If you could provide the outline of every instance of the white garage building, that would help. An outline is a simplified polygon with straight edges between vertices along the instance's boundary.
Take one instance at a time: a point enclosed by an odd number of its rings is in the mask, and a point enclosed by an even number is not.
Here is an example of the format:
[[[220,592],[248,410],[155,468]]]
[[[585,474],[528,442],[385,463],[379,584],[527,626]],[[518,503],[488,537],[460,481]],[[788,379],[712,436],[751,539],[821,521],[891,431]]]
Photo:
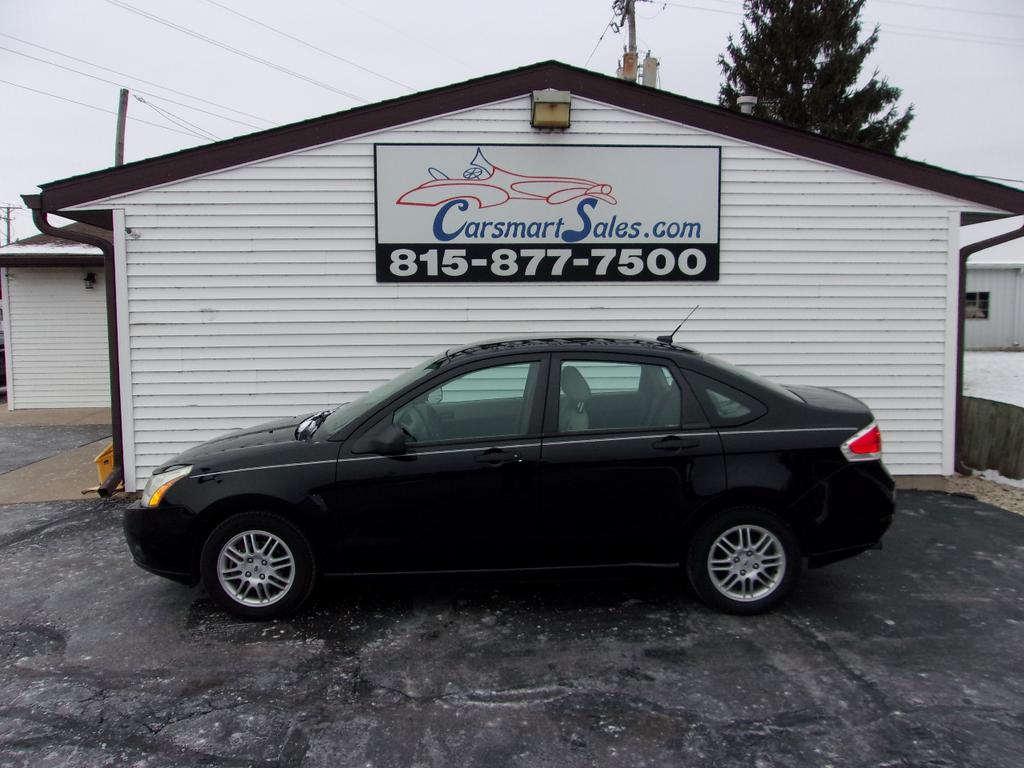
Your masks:
[[[82,224],[61,229],[62,237],[39,234],[0,248],[0,292],[3,322],[8,409],[91,407],[104,407],[110,404],[109,370],[103,259],[100,248],[66,239],[86,231],[101,236],[104,231]]]
[[[117,339],[113,347],[126,489],[139,489],[152,469],[171,455],[221,432],[346,401],[420,359],[456,344],[504,335],[585,333],[652,336],[669,332],[696,304],[701,306],[675,339],[783,382],[837,387],[863,399],[873,408],[885,433],[885,462],[898,475],[939,475],[953,472],[959,348],[960,224],[963,213],[1024,213],[1024,192],[838,142],[692,100],[550,62],[41,186],[41,196],[26,198],[40,220],[53,212],[111,227]],[[571,125],[565,129],[532,127],[533,92],[553,88],[571,99]]]

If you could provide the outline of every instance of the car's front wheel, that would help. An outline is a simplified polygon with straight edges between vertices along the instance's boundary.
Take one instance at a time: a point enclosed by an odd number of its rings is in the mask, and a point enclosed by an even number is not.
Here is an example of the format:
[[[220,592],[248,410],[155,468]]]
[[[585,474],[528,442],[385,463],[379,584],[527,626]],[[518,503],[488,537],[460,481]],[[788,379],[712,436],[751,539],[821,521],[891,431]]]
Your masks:
[[[312,590],[315,574],[313,553],[308,541],[301,531],[291,522],[276,514],[254,511],[234,515],[217,526],[208,537],[201,553],[200,568],[203,583],[212,600],[223,609],[237,616],[253,619],[273,619],[288,615],[300,607]]]
[[[771,610],[790,593],[799,578],[802,563],[798,541],[790,526],[774,513],[755,507],[736,507],[713,516],[699,528],[690,543],[685,564],[690,582],[698,596],[709,606],[725,612],[737,614],[755,614]]]

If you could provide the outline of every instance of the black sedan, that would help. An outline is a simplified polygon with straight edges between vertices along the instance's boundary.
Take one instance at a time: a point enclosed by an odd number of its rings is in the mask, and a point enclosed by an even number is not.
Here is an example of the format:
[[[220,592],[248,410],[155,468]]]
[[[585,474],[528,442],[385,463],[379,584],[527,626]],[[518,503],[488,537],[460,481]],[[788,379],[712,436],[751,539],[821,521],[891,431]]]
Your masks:
[[[876,547],[894,515],[894,483],[881,461],[881,434],[868,407],[853,397],[831,389],[777,385],[706,355],[662,341],[613,338],[540,338],[497,341],[454,349],[415,367],[354,401],[327,411],[234,432],[184,452],[155,470],[140,501],[126,513],[124,527],[132,556],[146,570],[190,584],[202,581],[214,602],[240,617],[269,618],[285,615],[301,606],[319,577],[352,574],[624,566],[681,566],[697,594],[711,607],[734,613],[758,613],[775,606],[793,589],[804,564],[820,566]]]

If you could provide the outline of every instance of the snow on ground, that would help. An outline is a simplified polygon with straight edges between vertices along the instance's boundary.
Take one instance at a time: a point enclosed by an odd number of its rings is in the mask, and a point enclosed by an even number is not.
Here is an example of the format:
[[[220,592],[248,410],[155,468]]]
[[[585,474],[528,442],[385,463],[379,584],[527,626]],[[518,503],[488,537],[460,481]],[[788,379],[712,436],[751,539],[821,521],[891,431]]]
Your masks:
[[[975,475],[984,479],[1004,485],[1024,489],[1024,479],[1014,479],[1003,476],[997,470],[988,469],[980,471],[974,471]]]
[[[970,396],[998,401],[1024,407],[1024,352],[996,352],[966,351],[964,362],[964,394]]]

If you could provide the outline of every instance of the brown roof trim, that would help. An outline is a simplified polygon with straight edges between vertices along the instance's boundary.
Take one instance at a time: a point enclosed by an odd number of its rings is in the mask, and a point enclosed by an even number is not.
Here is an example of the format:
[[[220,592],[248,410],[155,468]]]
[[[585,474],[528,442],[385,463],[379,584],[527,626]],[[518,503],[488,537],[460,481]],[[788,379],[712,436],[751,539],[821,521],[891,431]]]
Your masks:
[[[90,255],[85,254],[79,255],[35,254],[9,255],[0,253],[0,267],[62,268],[82,267],[99,268],[104,267],[104,259],[102,254]]]
[[[798,155],[1012,213],[1024,213],[1024,191],[809,133],[695,100],[550,61],[452,85],[195,148],[40,185],[42,209],[49,212],[282,154],[488,103],[526,95],[534,90],[553,88],[634,111]]]
[[[998,213],[965,212],[960,215],[960,226],[967,226],[1012,217],[1012,214]]]
[[[109,233],[113,231],[113,215],[111,210],[80,210],[78,211],[61,211],[53,212],[57,215],[100,229],[105,230]]]

